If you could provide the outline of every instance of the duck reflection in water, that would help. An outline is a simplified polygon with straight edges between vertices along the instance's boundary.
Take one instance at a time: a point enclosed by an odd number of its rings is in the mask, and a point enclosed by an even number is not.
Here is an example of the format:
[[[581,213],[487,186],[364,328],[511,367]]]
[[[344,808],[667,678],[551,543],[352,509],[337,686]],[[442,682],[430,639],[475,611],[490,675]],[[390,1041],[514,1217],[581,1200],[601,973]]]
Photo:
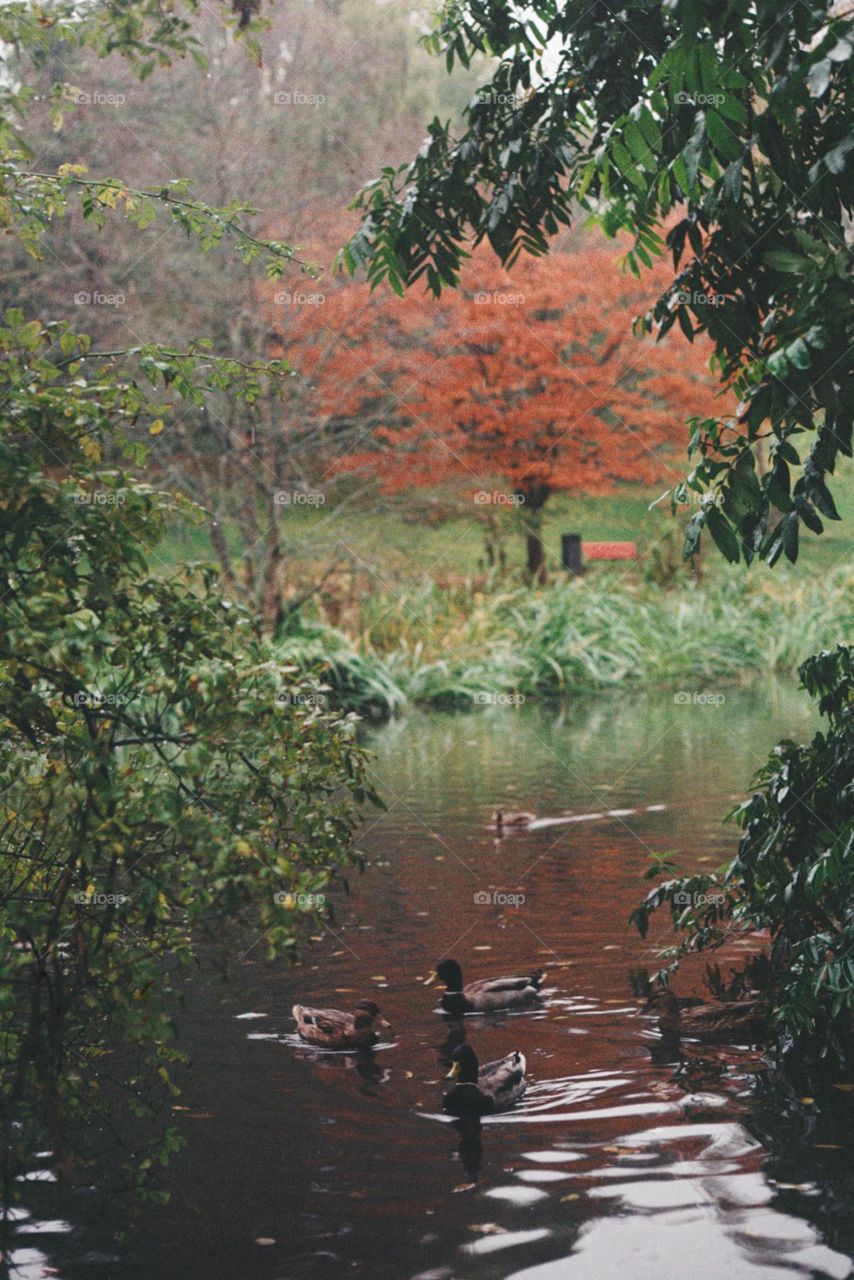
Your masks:
[[[459,1137],[457,1156],[468,1184],[475,1184],[481,1169],[483,1160],[482,1126],[478,1115],[456,1119],[451,1126],[457,1133]]]
[[[377,1096],[380,1091],[380,1086],[386,1083],[390,1077],[390,1071],[381,1064],[379,1057],[371,1047],[352,1052],[328,1051],[310,1048],[296,1049],[295,1058],[309,1062],[325,1070],[355,1070],[363,1082],[359,1090],[368,1096]]]

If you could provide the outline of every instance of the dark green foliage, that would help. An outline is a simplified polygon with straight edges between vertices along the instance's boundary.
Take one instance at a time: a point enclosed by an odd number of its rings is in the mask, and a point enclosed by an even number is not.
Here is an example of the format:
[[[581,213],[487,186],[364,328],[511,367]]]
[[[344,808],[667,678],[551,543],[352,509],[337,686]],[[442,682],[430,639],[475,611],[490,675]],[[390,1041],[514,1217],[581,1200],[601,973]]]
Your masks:
[[[309,927],[326,914],[325,892],[337,868],[359,861],[351,839],[358,801],[371,797],[352,718],[327,709],[315,680],[279,660],[248,615],[218,594],[213,570],[164,575],[157,572],[157,545],[176,502],[139,481],[126,466],[144,451],[139,432],[151,428],[153,407],[133,380],[121,379],[111,362],[85,359],[86,341],[61,326],[43,326],[13,313],[0,331],[0,766],[0,1037],[2,1045],[3,1147],[8,1158],[29,1108],[41,1113],[52,1144],[61,1143],[60,1121],[99,1106],[107,1045],[136,1046],[148,1066],[127,1080],[131,1110],[141,1107],[152,1078],[171,1088],[171,1024],[167,1013],[174,969],[205,951],[293,952]],[[174,382],[178,371],[161,358],[158,380]]]
[[[731,815],[744,830],[735,859],[720,875],[673,879],[657,886],[633,915],[636,924],[645,936],[650,913],[669,904],[675,927],[687,932],[687,939],[673,955],[717,946],[731,938],[734,929],[768,930],[771,937],[771,985],[778,1029],[784,1041],[846,1058],[854,1048],[854,648],[842,645],[808,659],[801,667],[801,680],[827,719],[827,729],[816,734],[809,746],[782,741],[753,781],[758,791]]]

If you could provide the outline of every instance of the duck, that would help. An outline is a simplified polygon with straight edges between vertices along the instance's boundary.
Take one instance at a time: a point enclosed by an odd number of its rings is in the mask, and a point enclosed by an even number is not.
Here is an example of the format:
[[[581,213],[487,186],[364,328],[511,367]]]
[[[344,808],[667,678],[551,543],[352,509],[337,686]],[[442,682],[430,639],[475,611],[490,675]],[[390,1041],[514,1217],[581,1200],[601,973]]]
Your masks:
[[[443,1109],[446,1113],[462,1117],[487,1115],[509,1110],[526,1092],[526,1057],[517,1050],[502,1059],[480,1066],[476,1054],[470,1045],[462,1044],[454,1051],[451,1068],[446,1078],[455,1080],[455,1084],[443,1097]]]
[[[499,834],[506,828],[525,829],[536,820],[537,815],[531,812],[519,811],[507,811],[495,809],[492,816],[492,825]]]
[[[708,1039],[761,1038],[766,1026],[767,1004],[764,999],[758,998],[709,1004],[683,1005],[671,991],[663,995],[664,1011],[659,1020],[659,1026],[662,1034],[676,1035],[685,1034],[689,1036]]]
[[[446,959],[439,962],[424,983],[429,986],[438,979],[447,988],[441,999],[442,1009],[448,1013],[483,1013],[522,1008],[538,999],[544,971],[540,969],[522,975],[481,979],[464,986],[460,965],[454,959]]]
[[[378,1038],[380,1029],[388,1028],[391,1024],[383,1018],[377,1004],[370,1000],[361,1000],[352,1014],[334,1009],[322,1009],[306,1007],[298,1004],[293,1006],[292,1014],[297,1024],[297,1032],[302,1039],[315,1046],[332,1050],[343,1049],[364,1049],[374,1044]]]

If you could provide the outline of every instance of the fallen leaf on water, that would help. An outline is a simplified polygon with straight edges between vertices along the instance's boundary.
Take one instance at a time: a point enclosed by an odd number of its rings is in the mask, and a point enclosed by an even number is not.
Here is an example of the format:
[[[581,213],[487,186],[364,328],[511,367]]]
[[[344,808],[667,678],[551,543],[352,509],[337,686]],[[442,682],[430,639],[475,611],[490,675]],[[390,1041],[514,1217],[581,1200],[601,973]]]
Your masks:
[[[405,1073],[405,1078],[410,1079],[414,1077],[414,1073],[410,1070],[406,1070]]]
[[[580,1199],[579,1193],[571,1193],[562,1197],[561,1198],[561,1202],[567,1202],[576,1201]]]
[[[363,1190],[354,1190],[349,1193],[349,1198],[360,1199],[366,1198],[367,1194],[367,1190],[361,1189]]]
[[[832,1086],[838,1090],[845,1092],[854,1092],[854,1083],[840,1082],[842,1083],[836,1083]]]
[[[356,989],[353,988],[334,988],[336,994],[340,994],[351,993]]]
[[[506,1229],[495,1223],[484,1223],[480,1224],[469,1224],[468,1229],[472,1231],[487,1235],[506,1234]],[[470,1186],[475,1184],[466,1184]]]
[[[491,951],[493,946],[489,945],[478,945],[473,948],[474,951]]]
[[[799,1099],[802,1105],[811,1105],[815,1103],[815,1098],[810,1096],[806,1096]]]
[[[842,1150],[844,1149],[841,1144],[829,1143],[813,1143],[812,1145],[814,1149]]]
[[[460,1184],[452,1188],[452,1193],[457,1193],[470,1191],[475,1189],[477,1185],[475,1182]],[[435,1211],[428,1210],[426,1211],[429,1215]]]
[[[386,982],[387,980],[386,975],[372,975],[369,980],[373,982]]]
[[[268,1246],[272,1245],[276,1243],[276,1239],[269,1237],[257,1237],[254,1242],[258,1245],[263,1246]]]

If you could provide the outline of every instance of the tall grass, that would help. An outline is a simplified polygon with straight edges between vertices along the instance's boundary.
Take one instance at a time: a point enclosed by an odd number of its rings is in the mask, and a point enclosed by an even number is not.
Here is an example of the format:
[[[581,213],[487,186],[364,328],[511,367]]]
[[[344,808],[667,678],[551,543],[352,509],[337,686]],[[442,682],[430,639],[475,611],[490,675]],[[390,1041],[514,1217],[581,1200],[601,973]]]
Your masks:
[[[748,680],[764,672],[791,674],[807,655],[851,636],[854,619],[854,569],[845,566],[809,583],[786,573],[733,574],[715,578],[709,585],[684,584],[669,591],[612,572],[556,584],[535,592],[520,588],[504,592],[463,585],[448,591],[429,581],[399,596],[374,595],[363,605],[360,636],[348,637],[323,625],[302,623],[281,641],[284,655],[299,665],[326,663],[327,681],[343,704],[375,720],[393,714],[408,702],[443,709],[470,708],[511,694],[550,698],[629,683],[693,682],[697,685]]]

